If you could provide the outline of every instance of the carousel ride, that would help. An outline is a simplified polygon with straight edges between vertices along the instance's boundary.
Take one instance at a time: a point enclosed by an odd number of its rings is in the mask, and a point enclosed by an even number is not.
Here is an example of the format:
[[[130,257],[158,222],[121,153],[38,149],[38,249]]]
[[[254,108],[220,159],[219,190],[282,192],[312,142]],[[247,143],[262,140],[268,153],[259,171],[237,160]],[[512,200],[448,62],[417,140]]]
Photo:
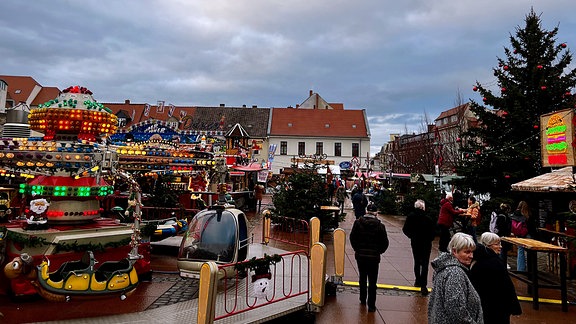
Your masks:
[[[19,186],[19,192],[23,197],[19,215],[0,226],[5,229],[6,256],[13,261],[7,263],[3,273],[10,281],[10,289],[0,286],[0,290],[10,291],[15,297],[37,293],[52,300],[65,300],[72,295],[96,295],[119,292],[123,297],[138,284],[138,275],[150,274],[149,247],[140,241],[141,203],[141,189],[129,174],[115,170],[115,158],[105,142],[105,137],[117,130],[117,117],[106,107],[94,100],[90,91],[84,87],[75,86],[65,89],[58,97],[31,110],[28,119],[31,129],[43,133],[44,137],[16,138],[5,138],[0,141],[0,166],[2,173],[25,179]],[[130,187],[129,207],[134,219],[134,224],[120,224],[113,219],[103,218],[100,203],[102,199],[113,192],[113,182],[118,178]]]

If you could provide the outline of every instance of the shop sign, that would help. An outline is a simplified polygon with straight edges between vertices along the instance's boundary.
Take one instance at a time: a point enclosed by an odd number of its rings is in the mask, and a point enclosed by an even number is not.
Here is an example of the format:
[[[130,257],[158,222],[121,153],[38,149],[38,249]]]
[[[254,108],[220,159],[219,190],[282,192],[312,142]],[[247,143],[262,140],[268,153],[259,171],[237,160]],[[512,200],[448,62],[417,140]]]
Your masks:
[[[575,166],[573,142],[574,138],[574,114],[572,109],[568,109],[544,115],[542,115],[540,121],[541,153],[542,163],[543,167],[552,167]]]
[[[340,169],[344,169],[345,170],[350,169],[351,165],[352,164],[348,161],[344,161],[339,164]]]

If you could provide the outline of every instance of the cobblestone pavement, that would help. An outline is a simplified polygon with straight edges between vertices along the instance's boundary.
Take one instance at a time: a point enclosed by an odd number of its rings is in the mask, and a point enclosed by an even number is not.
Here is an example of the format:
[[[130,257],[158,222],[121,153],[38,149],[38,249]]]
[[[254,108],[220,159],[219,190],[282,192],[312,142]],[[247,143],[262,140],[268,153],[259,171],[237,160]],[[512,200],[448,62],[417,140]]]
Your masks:
[[[176,274],[153,274],[152,283],[167,282],[172,282],[175,284],[147,308],[152,309],[198,298],[199,284],[198,280],[194,279],[183,278]]]

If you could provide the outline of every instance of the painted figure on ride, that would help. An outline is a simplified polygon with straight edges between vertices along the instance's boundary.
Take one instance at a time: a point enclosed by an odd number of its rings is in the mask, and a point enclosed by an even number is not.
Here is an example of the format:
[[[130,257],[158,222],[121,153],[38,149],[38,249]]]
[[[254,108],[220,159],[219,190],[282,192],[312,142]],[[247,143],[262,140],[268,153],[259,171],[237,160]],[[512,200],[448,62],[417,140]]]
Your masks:
[[[30,201],[30,206],[25,212],[27,224],[25,228],[27,230],[39,230],[48,229],[47,218],[47,211],[50,204],[46,199],[42,198],[38,199],[34,199]]]
[[[199,192],[206,191],[207,181],[206,176],[206,172],[204,171],[193,171],[190,176],[189,183],[189,190],[193,191],[194,192]]]
[[[225,159],[218,159],[216,160],[216,164],[214,167],[214,174],[213,174],[211,179],[211,183],[216,184],[225,183],[229,175],[228,170]]]

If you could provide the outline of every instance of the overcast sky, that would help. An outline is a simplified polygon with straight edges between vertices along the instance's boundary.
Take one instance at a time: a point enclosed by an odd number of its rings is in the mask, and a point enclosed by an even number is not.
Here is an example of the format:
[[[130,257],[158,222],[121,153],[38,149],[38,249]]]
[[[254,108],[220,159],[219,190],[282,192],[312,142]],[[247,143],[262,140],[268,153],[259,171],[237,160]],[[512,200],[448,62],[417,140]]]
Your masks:
[[[532,6],[541,17],[545,30],[559,25],[558,42],[566,42],[570,50],[576,48],[576,2],[572,0],[413,0],[393,1],[371,0],[127,0],[37,1],[1,0],[0,5],[0,74],[31,76],[44,86],[53,86],[63,89],[71,85],[82,85],[93,91],[96,101],[111,102],[155,103],[160,100],[177,105],[234,106],[287,107],[302,103],[312,89],[329,102],[341,102],[349,109],[366,109],[371,131],[372,153],[376,153],[392,133],[420,132],[425,119],[434,120],[440,112],[457,106],[459,94],[464,100],[481,98],[471,90],[476,80],[486,84],[494,84],[492,70],[497,64],[497,57],[504,57],[503,46],[510,47],[509,37],[519,27],[524,28],[524,19]]]

